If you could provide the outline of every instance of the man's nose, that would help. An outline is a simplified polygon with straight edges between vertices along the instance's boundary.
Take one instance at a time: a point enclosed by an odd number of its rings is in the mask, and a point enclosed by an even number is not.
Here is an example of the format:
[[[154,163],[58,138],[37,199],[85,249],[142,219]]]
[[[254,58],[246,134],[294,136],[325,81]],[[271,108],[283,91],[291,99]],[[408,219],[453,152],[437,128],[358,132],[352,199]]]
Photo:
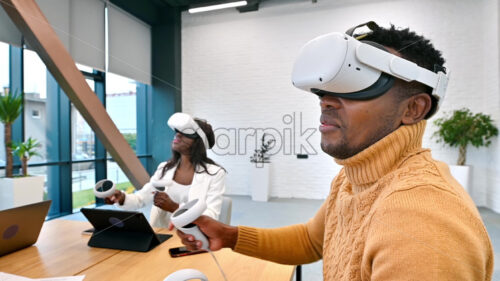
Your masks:
[[[322,110],[329,109],[337,109],[341,107],[342,103],[341,104],[341,100],[339,97],[329,96],[322,96],[324,97],[320,97],[320,106]]]

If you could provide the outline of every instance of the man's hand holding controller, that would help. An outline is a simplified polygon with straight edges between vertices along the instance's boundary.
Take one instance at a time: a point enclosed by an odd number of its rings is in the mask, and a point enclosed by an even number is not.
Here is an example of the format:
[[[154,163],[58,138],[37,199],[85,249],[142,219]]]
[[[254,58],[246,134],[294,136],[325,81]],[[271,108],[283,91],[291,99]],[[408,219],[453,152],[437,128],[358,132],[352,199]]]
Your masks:
[[[221,223],[207,216],[201,215],[206,208],[205,202],[201,201],[193,203],[194,200],[183,205],[172,215],[170,229],[177,228],[177,234],[181,239],[182,243],[191,251],[203,249],[215,251],[224,248],[229,248],[234,249],[238,235],[238,228]],[[188,216],[181,217],[184,213]],[[187,210],[192,210],[189,214]],[[192,209],[191,207],[196,207]],[[180,218],[184,220],[179,220]]]

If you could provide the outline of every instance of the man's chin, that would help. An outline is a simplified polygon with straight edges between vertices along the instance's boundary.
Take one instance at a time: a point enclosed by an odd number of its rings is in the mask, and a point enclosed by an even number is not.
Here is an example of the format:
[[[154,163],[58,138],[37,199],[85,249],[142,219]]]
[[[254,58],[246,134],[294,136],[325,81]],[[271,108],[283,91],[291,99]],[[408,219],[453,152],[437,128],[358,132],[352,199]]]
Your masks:
[[[339,157],[336,157],[337,153],[337,150],[334,145],[330,144],[326,144],[323,142],[322,141],[320,145],[323,152],[335,158],[337,158]]]
[[[326,144],[322,141],[320,145],[323,152],[324,152],[334,158],[337,159],[341,160],[346,159],[352,156],[349,149],[344,146],[339,146],[331,144]]]

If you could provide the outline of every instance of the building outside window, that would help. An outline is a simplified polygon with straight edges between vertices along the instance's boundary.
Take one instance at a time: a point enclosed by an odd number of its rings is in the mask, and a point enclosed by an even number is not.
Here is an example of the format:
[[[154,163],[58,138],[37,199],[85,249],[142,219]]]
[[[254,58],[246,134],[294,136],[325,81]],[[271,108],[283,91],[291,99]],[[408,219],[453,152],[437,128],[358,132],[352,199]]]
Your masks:
[[[37,140],[42,145],[38,152],[41,156],[34,156],[30,161],[30,163],[39,163],[47,161],[47,144],[46,131],[47,126],[45,117],[47,96],[47,70],[44,64],[35,52],[25,49],[24,52],[24,131],[25,139],[31,137]],[[30,173],[34,173],[37,170],[35,168],[30,169]]]
[[[42,163],[46,162],[48,157],[47,152],[46,113],[47,87],[46,83],[47,79],[47,70],[44,64],[35,52],[25,49],[24,52],[24,64],[23,68],[24,72],[24,106],[24,140],[30,137],[37,140],[42,145],[37,151],[39,155],[33,156],[27,164]],[[37,166],[35,167],[29,167],[28,172],[31,175],[45,176],[44,185],[44,199],[49,199],[47,187],[47,166]]]
[[[72,161],[77,162],[72,164],[72,183],[73,205],[73,209],[77,211],[82,207],[95,204],[96,200],[93,191],[96,182],[95,171],[95,141],[95,135],[93,131],[73,104],[71,104],[71,137]],[[85,80],[93,92],[95,89],[95,85],[94,81],[90,79]]]

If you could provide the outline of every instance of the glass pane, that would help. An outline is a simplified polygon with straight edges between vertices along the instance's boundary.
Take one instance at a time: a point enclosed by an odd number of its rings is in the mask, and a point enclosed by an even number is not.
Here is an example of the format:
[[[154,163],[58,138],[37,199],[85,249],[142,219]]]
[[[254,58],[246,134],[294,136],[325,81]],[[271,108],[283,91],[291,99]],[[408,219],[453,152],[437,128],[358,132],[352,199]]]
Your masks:
[[[90,205],[95,204],[95,197],[93,191],[95,184],[95,166],[94,162],[88,162],[84,163],[76,163],[72,165],[72,178],[73,210],[78,212],[81,207]]]
[[[71,120],[72,142],[72,160],[77,161],[82,160],[86,160],[95,159],[95,139],[93,131],[87,123],[73,104],[71,106]],[[87,79],[86,80],[92,90],[94,91],[95,84],[93,80]]]
[[[28,173],[33,176],[43,176],[45,177],[44,184],[44,200],[52,199],[51,196],[49,196],[47,188],[47,166],[39,166],[37,167],[28,167]]]
[[[73,104],[71,104],[71,135],[72,161],[82,161],[89,160],[88,162],[76,163],[72,164],[72,180],[73,210],[78,212],[81,207],[95,204],[95,197],[93,193],[93,189],[95,185],[95,162],[91,160],[95,159],[95,136],[93,131]],[[95,89],[95,85],[94,81],[90,79],[85,79],[93,92]]]
[[[0,65],[0,86],[2,91],[9,88],[9,70],[10,72],[9,65],[9,45],[5,43],[0,42],[0,62],[2,62]]]
[[[133,80],[111,73],[107,73],[106,78],[106,109],[111,118],[119,130],[124,136],[127,141],[134,151],[136,151],[136,94],[137,82]]]
[[[0,42],[0,88],[0,92],[9,91],[10,84],[9,79],[9,45],[4,43]],[[4,138],[4,127],[2,123],[0,123],[0,166],[5,166],[5,159]],[[4,174],[6,172],[3,170],[1,170],[0,173]]]
[[[29,163],[45,162],[47,158],[47,145],[46,130],[47,132],[46,115],[47,87],[46,88],[47,70],[44,64],[35,52],[24,49],[24,90],[25,94],[24,109],[24,126],[25,140],[29,137],[36,139],[42,146],[37,151],[41,156],[34,156]]]
[[[132,193],[135,189],[126,176],[115,161],[112,161],[108,160],[107,163],[107,178],[115,183],[117,189],[125,191],[127,193]]]

